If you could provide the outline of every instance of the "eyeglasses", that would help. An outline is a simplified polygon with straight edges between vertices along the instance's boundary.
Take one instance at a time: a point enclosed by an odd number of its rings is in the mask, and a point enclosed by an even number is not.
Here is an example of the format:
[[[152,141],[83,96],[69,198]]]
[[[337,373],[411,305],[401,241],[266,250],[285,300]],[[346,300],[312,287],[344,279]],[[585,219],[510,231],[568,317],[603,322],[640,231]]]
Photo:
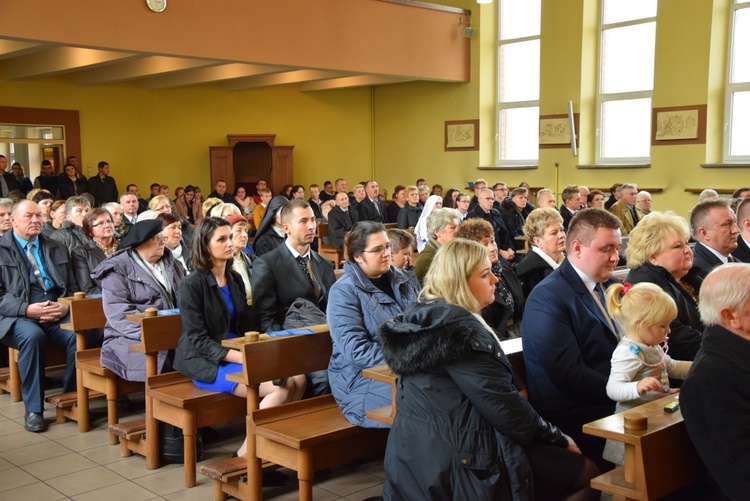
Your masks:
[[[114,226],[114,222],[111,220],[108,220],[96,223],[95,223],[91,225],[92,228],[96,228],[103,225],[109,225]]]
[[[152,238],[153,241],[157,243],[163,243],[169,238],[165,235],[161,234],[158,234],[153,237]]]
[[[388,244],[384,246],[380,246],[370,250],[364,250],[364,252],[368,253],[384,255],[393,251],[393,246],[390,242]]]

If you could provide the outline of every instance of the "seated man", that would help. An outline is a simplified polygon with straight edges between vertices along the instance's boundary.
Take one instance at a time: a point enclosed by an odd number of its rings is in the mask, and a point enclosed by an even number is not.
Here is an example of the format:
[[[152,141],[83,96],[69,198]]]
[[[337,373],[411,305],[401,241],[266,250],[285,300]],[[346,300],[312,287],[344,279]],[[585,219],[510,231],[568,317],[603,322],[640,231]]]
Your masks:
[[[523,354],[527,372],[526,377],[530,402],[537,411],[572,437],[584,454],[605,469],[609,466],[601,458],[605,440],[582,434],[582,425],[612,414],[616,405],[606,395],[606,386],[610,371],[611,356],[620,338],[616,325],[606,309],[603,291],[609,285],[616,282],[612,275],[619,258],[618,251],[621,243],[620,222],[614,215],[601,209],[583,209],[572,219],[566,242],[567,258],[561,265],[534,288],[527,299],[522,322]]]
[[[609,208],[610,212],[620,219],[622,226],[622,235],[627,236],[635,227],[638,223],[639,219],[636,208],[637,188],[635,184],[623,184],[620,188],[620,199]]]
[[[75,391],[75,366],[76,338],[74,332],[62,329],[61,324],[68,321],[69,306],[57,301],[59,297],[72,295],[77,290],[66,248],[61,244],[41,236],[42,224],[41,210],[34,201],[22,200],[14,206],[12,212],[12,231],[7,232],[0,240],[0,342],[19,351],[18,366],[21,377],[21,390],[25,408],[24,428],[28,431],[39,432],[45,429],[43,414],[45,355],[47,342],[63,347],[67,350],[66,367],[63,382],[63,392]]]
[[[687,378],[681,386],[680,400],[685,424],[690,438],[703,462],[728,499],[750,499],[750,387],[747,383],[750,378],[750,264],[734,263],[721,266],[709,274],[703,282],[699,307],[702,321],[707,326],[702,344]]]
[[[690,215],[690,226],[692,237],[698,242],[693,249],[694,256],[692,268],[684,278],[684,281],[699,293],[704,279],[716,266],[735,261],[731,253],[738,247],[737,237],[740,233],[734,213],[725,199],[715,199],[702,202],[694,207]]]
[[[344,239],[346,234],[359,219],[358,213],[354,210],[350,210],[348,195],[343,192],[338,192],[335,199],[336,205],[330,212],[328,216],[329,242],[332,246],[338,249],[343,248]]]
[[[335,280],[332,263],[309,248],[315,236],[316,222],[311,208],[306,200],[293,200],[288,202],[281,208],[280,218],[283,229],[287,237],[285,241],[272,250],[255,260],[251,282],[253,293],[253,311],[256,323],[262,332],[282,329],[287,311],[294,301],[300,298],[306,299],[317,306],[324,313],[326,309],[328,293]]]
[[[565,231],[567,232],[572,219],[580,209],[580,203],[581,201],[579,188],[573,185],[569,185],[562,191],[562,195],[563,204],[558,208],[563,219],[563,226]]]

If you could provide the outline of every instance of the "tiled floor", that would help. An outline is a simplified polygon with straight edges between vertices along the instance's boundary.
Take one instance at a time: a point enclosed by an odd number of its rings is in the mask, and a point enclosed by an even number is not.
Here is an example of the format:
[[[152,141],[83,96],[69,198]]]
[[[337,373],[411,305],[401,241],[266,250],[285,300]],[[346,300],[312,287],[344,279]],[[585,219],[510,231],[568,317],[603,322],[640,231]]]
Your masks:
[[[0,396],[0,501],[34,499],[44,501],[64,499],[82,500],[133,501],[157,499],[178,500],[213,500],[213,493],[211,480],[198,473],[196,487],[189,489],[183,487],[183,465],[168,465],[156,470],[146,470],[144,458],[136,455],[128,458],[120,457],[118,445],[107,445],[105,407],[103,402],[93,403],[92,430],[86,433],[79,433],[75,422],[55,424],[53,407],[48,406],[44,413],[49,427],[44,433],[30,433],[23,430],[24,407],[22,403],[11,403],[8,394]],[[344,500],[359,501],[381,493],[384,476],[381,461],[373,461],[317,474],[313,499],[323,501]],[[243,439],[244,422],[216,428],[224,440],[207,446],[205,463],[228,457],[239,447]],[[298,499],[295,473],[288,470],[281,470],[290,474],[292,479],[287,486],[264,489],[264,499],[284,501]],[[142,411],[122,412],[121,420],[142,418]]]

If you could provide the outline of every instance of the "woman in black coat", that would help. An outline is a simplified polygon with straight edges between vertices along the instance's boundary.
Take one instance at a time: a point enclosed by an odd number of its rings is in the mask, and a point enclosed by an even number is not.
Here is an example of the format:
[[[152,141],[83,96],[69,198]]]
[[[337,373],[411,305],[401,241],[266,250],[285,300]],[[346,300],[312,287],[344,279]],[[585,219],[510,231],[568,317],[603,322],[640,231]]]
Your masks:
[[[643,282],[653,283],[660,287],[675,300],[678,310],[678,316],[670,323],[669,346],[669,355],[676,360],[693,360],[701,345],[704,326],[700,319],[697,302],[681,280],[692,267],[693,255],[688,243],[690,235],[687,222],[679,216],[671,212],[662,213],[653,211],[642,219],[631,233],[627,253],[628,266],[632,269],[625,280],[633,284]],[[676,380],[678,387],[682,381]]]
[[[513,265],[513,270],[522,284],[523,295],[527,298],[533,289],[562,263],[565,258],[565,247],[566,237],[563,225],[563,220],[560,214],[556,209],[548,208],[538,208],[531,212],[527,218],[524,227],[525,236],[530,245],[529,251],[521,262]]]
[[[386,475],[383,496],[388,500],[443,499],[522,500],[538,498],[591,497],[589,482],[598,469],[581,454],[574,442],[555,426],[542,418],[514,386],[511,366],[495,333],[480,319],[479,310],[494,301],[496,281],[486,248],[475,242],[456,238],[444,245],[435,257],[419,300],[397,316],[382,325],[379,337],[384,357],[391,369],[400,374],[396,399],[398,410],[388,441],[384,464]]]
[[[509,197],[505,198],[501,203],[501,216],[513,240],[515,251],[523,250],[525,246],[523,240],[516,240],[515,237],[524,237],[523,227],[525,222],[525,217],[522,212],[526,206],[528,194],[527,189],[519,187],[514,189]]]
[[[403,208],[399,211],[397,224],[400,229],[416,228],[416,227],[422,212],[422,209],[419,204],[419,193],[416,186],[407,186],[404,191],[406,198],[406,203]]]
[[[228,221],[216,218],[205,218],[197,225],[191,249],[191,258],[195,271],[182,282],[178,292],[178,305],[182,318],[182,333],[175,352],[174,368],[191,379],[197,386],[205,390],[225,392],[246,398],[246,387],[226,380],[228,374],[242,371],[242,355],[239,351],[226,348],[221,345],[221,340],[236,337],[253,328],[251,311],[246,302],[244,288],[241,277],[229,268],[234,252],[230,225]],[[302,375],[288,378],[279,387],[268,381],[260,385],[261,409],[301,399],[306,386],[306,377]],[[246,442],[236,453],[241,456],[246,454]]]
[[[97,208],[89,212],[84,218],[82,224],[83,233],[88,237],[85,242],[74,247],[71,252],[71,261],[74,274],[80,290],[89,295],[102,293],[101,280],[94,280],[91,275],[93,270],[104,260],[118,250],[118,243],[114,236],[114,225],[110,213],[104,209]]]

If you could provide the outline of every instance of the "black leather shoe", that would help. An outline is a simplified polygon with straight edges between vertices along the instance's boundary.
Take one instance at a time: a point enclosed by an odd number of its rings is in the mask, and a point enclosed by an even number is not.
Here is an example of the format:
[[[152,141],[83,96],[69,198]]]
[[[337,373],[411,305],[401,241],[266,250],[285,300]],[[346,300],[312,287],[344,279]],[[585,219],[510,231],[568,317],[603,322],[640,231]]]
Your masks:
[[[46,424],[43,417],[42,413],[38,413],[26,412],[24,422],[24,427],[26,431],[33,432],[40,432],[46,430]]]

